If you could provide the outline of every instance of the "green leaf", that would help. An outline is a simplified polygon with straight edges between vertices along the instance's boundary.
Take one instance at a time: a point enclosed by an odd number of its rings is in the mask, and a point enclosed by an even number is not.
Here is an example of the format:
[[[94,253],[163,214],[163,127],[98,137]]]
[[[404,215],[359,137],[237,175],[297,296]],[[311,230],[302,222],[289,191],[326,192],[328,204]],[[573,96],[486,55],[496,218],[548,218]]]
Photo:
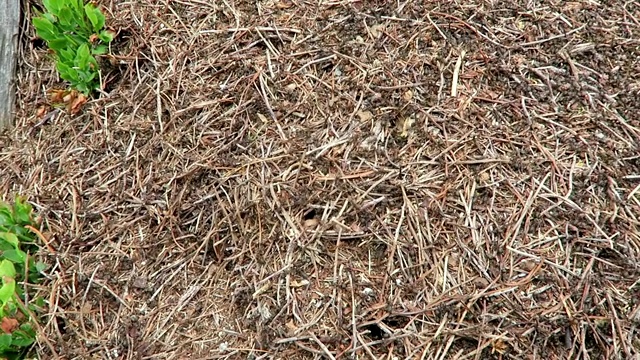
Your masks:
[[[42,262],[38,261],[38,262],[33,261],[33,258],[30,258],[29,270],[28,275],[28,281],[33,284],[37,284],[41,282],[43,275],[44,271],[47,269],[47,265]]]
[[[8,250],[3,252],[2,255],[4,258],[14,263],[15,264],[24,264],[27,258],[27,257],[26,253],[21,250],[17,249],[13,250]]]
[[[43,273],[45,269],[46,271],[47,265],[45,263],[41,262],[36,262],[34,267],[37,273]]]
[[[4,277],[2,286],[0,286],[0,301],[4,307],[13,297],[15,293],[15,282],[14,278]]]
[[[18,237],[15,234],[7,232],[0,232],[0,241],[3,241],[11,245],[12,247],[17,249],[19,245]]]
[[[109,43],[114,39],[115,35],[113,32],[105,30],[104,30],[100,32],[98,36],[101,41],[108,44]]]
[[[24,330],[20,329],[21,330],[14,331],[12,334],[12,344],[13,346],[22,347],[26,347],[30,345],[35,342],[35,335],[36,334],[32,335]]]
[[[88,72],[85,74],[86,76],[85,78],[87,83],[91,82],[96,78],[97,74],[96,72]]]
[[[84,8],[84,11],[87,17],[95,28],[98,25],[99,21],[98,17],[95,11],[95,7],[91,4],[87,4]]]
[[[3,283],[9,278],[13,278],[17,275],[16,274],[15,268],[13,263],[7,260],[4,260],[0,261],[0,277],[2,278],[3,282]]]
[[[83,83],[88,83],[92,80],[91,77],[91,72],[86,69],[83,69],[77,73],[79,73],[79,77]]]
[[[31,20],[34,26],[38,32],[41,31],[53,32],[54,31],[54,27],[51,21],[44,17],[35,17]]]
[[[39,284],[42,282],[43,278],[42,274],[37,272],[30,272],[28,276],[28,282],[32,284]]]
[[[65,50],[68,46],[68,42],[66,39],[62,38],[57,38],[48,42],[48,44],[49,48],[53,50],[59,55],[60,52]]]
[[[86,15],[90,20],[93,27],[94,32],[98,32],[102,30],[105,24],[105,17],[100,10],[93,5],[89,3],[84,8]]]
[[[2,252],[15,249],[15,246],[14,246],[8,242],[7,242],[2,239],[0,239],[0,251]]]
[[[81,44],[89,42],[88,41],[88,40],[83,38],[83,37],[71,34],[65,34],[64,37],[67,41],[68,45],[67,44],[69,50],[72,51],[78,48]]]
[[[57,0],[60,4],[60,8],[66,8],[73,12],[76,17],[83,14],[81,0],[80,1],[80,5],[77,0]]]
[[[19,197],[15,199],[14,210],[14,214],[16,218],[23,224],[32,224],[32,212],[33,210],[31,205],[25,200]]]
[[[81,15],[83,12],[83,0],[68,0],[66,1],[70,1],[75,10],[76,10],[77,14]]]
[[[76,84],[75,89],[81,93],[86,94],[90,93],[88,87],[83,84]]]
[[[3,310],[6,317],[7,316],[15,317],[17,313],[18,309],[18,308],[15,301],[13,301],[14,299],[12,298],[5,306]]]
[[[88,44],[84,43],[78,48],[77,53],[77,58],[86,59],[87,59],[91,56]]]
[[[92,54],[95,55],[103,55],[107,53],[108,51],[108,47],[104,45],[99,45],[92,50]]]
[[[2,207],[0,207],[0,226],[6,226],[14,223],[12,219],[11,213],[12,213],[10,209],[6,206]]]
[[[36,334],[36,332],[32,324],[28,323],[24,323],[20,325],[20,330],[25,332],[27,335],[31,336],[35,336]]]
[[[3,334],[1,335],[0,336],[0,352],[4,352],[9,349],[10,349],[12,342],[12,338],[11,334]]]
[[[76,54],[68,48],[59,51],[59,58],[63,63],[68,64],[72,64],[75,58]]]
[[[32,18],[32,22],[36,31],[36,33],[39,37],[48,42],[53,40],[57,38],[54,32],[53,24],[48,20],[44,18]]]
[[[88,70],[91,55],[90,53],[89,46],[85,43],[80,46],[77,51],[75,60],[74,61],[74,65],[80,69],[83,70]],[[82,78],[82,74],[80,77]]]
[[[45,8],[49,12],[55,14],[57,14],[59,10],[61,5],[61,1],[59,0],[42,0],[43,4]]]
[[[57,23],[57,21],[58,21],[56,16],[50,13],[45,13],[41,15],[53,24]]]
[[[58,17],[60,23],[65,29],[65,30],[69,31],[76,27],[77,21],[76,16],[69,7],[65,7],[59,10]]]
[[[77,71],[65,63],[58,61],[57,66],[57,68],[62,78],[67,81],[73,82],[77,82],[78,80],[78,76]]]

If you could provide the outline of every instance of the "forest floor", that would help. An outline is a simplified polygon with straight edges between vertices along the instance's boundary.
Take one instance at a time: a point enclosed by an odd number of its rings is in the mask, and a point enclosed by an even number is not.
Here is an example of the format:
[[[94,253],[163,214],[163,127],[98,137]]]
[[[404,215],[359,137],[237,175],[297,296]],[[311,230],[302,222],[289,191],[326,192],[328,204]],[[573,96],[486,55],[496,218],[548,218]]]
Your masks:
[[[49,306],[38,351],[46,359],[640,359],[640,54],[640,4],[635,1],[367,1],[244,0],[102,1],[108,24],[118,35],[103,68],[104,91],[75,114],[49,106],[48,90],[64,88],[45,49],[28,23],[32,11],[26,8],[20,50],[16,128],[0,137],[0,192],[6,199],[25,194],[42,217],[51,248],[39,255],[50,265],[43,291]]]

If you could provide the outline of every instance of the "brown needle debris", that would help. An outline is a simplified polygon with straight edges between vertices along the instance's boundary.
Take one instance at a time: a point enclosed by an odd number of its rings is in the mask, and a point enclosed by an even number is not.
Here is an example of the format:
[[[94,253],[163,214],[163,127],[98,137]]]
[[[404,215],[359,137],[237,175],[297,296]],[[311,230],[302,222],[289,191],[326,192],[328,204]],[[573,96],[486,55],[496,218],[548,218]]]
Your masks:
[[[120,31],[103,74],[106,89],[99,99],[89,100],[78,115],[62,112],[41,122],[36,113],[47,101],[47,89],[63,87],[29,26],[23,31],[16,129],[0,139],[0,188],[7,199],[18,193],[28,196],[43,217],[48,245],[39,256],[52,266],[41,290],[49,300],[44,335],[64,359],[492,359],[633,359],[640,353],[640,140],[639,3],[582,1],[310,1],[183,0],[177,1],[105,1],[109,25]],[[55,358],[43,340],[41,358]]]

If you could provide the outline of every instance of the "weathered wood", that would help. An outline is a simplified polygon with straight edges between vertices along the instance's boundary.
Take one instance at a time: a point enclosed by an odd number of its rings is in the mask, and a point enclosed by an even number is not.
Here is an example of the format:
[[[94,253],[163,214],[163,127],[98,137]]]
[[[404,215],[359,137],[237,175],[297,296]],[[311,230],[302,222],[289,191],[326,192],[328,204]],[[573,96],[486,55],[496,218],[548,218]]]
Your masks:
[[[20,0],[0,0],[0,129],[8,127],[13,124],[13,118],[15,95],[14,76],[16,64],[17,44],[19,28],[20,8]]]

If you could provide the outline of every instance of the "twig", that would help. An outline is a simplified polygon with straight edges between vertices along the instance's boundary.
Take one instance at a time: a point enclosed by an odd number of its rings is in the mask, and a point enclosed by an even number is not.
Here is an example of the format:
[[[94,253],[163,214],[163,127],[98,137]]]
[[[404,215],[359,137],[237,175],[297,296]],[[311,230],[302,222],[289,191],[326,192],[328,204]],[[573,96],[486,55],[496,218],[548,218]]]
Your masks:
[[[290,32],[298,34],[303,32],[302,30],[291,28],[262,27],[258,26],[256,27],[242,27],[238,28],[218,29],[213,29],[201,30],[199,34],[217,34],[231,32],[253,31],[272,32]]]
[[[466,53],[466,50],[462,49],[456,62],[453,74],[453,76],[451,88],[451,94],[452,98],[457,96],[457,89],[459,77],[459,75],[462,64],[463,59]]]
[[[568,36],[583,29],[586,25],[587,24],[585,24],[581,26],[565,33],[564,34],[560,34],[547,38],[529,42],[520,44],[521,47],[527,47],[533,45],[537,45],[550,41]]]

